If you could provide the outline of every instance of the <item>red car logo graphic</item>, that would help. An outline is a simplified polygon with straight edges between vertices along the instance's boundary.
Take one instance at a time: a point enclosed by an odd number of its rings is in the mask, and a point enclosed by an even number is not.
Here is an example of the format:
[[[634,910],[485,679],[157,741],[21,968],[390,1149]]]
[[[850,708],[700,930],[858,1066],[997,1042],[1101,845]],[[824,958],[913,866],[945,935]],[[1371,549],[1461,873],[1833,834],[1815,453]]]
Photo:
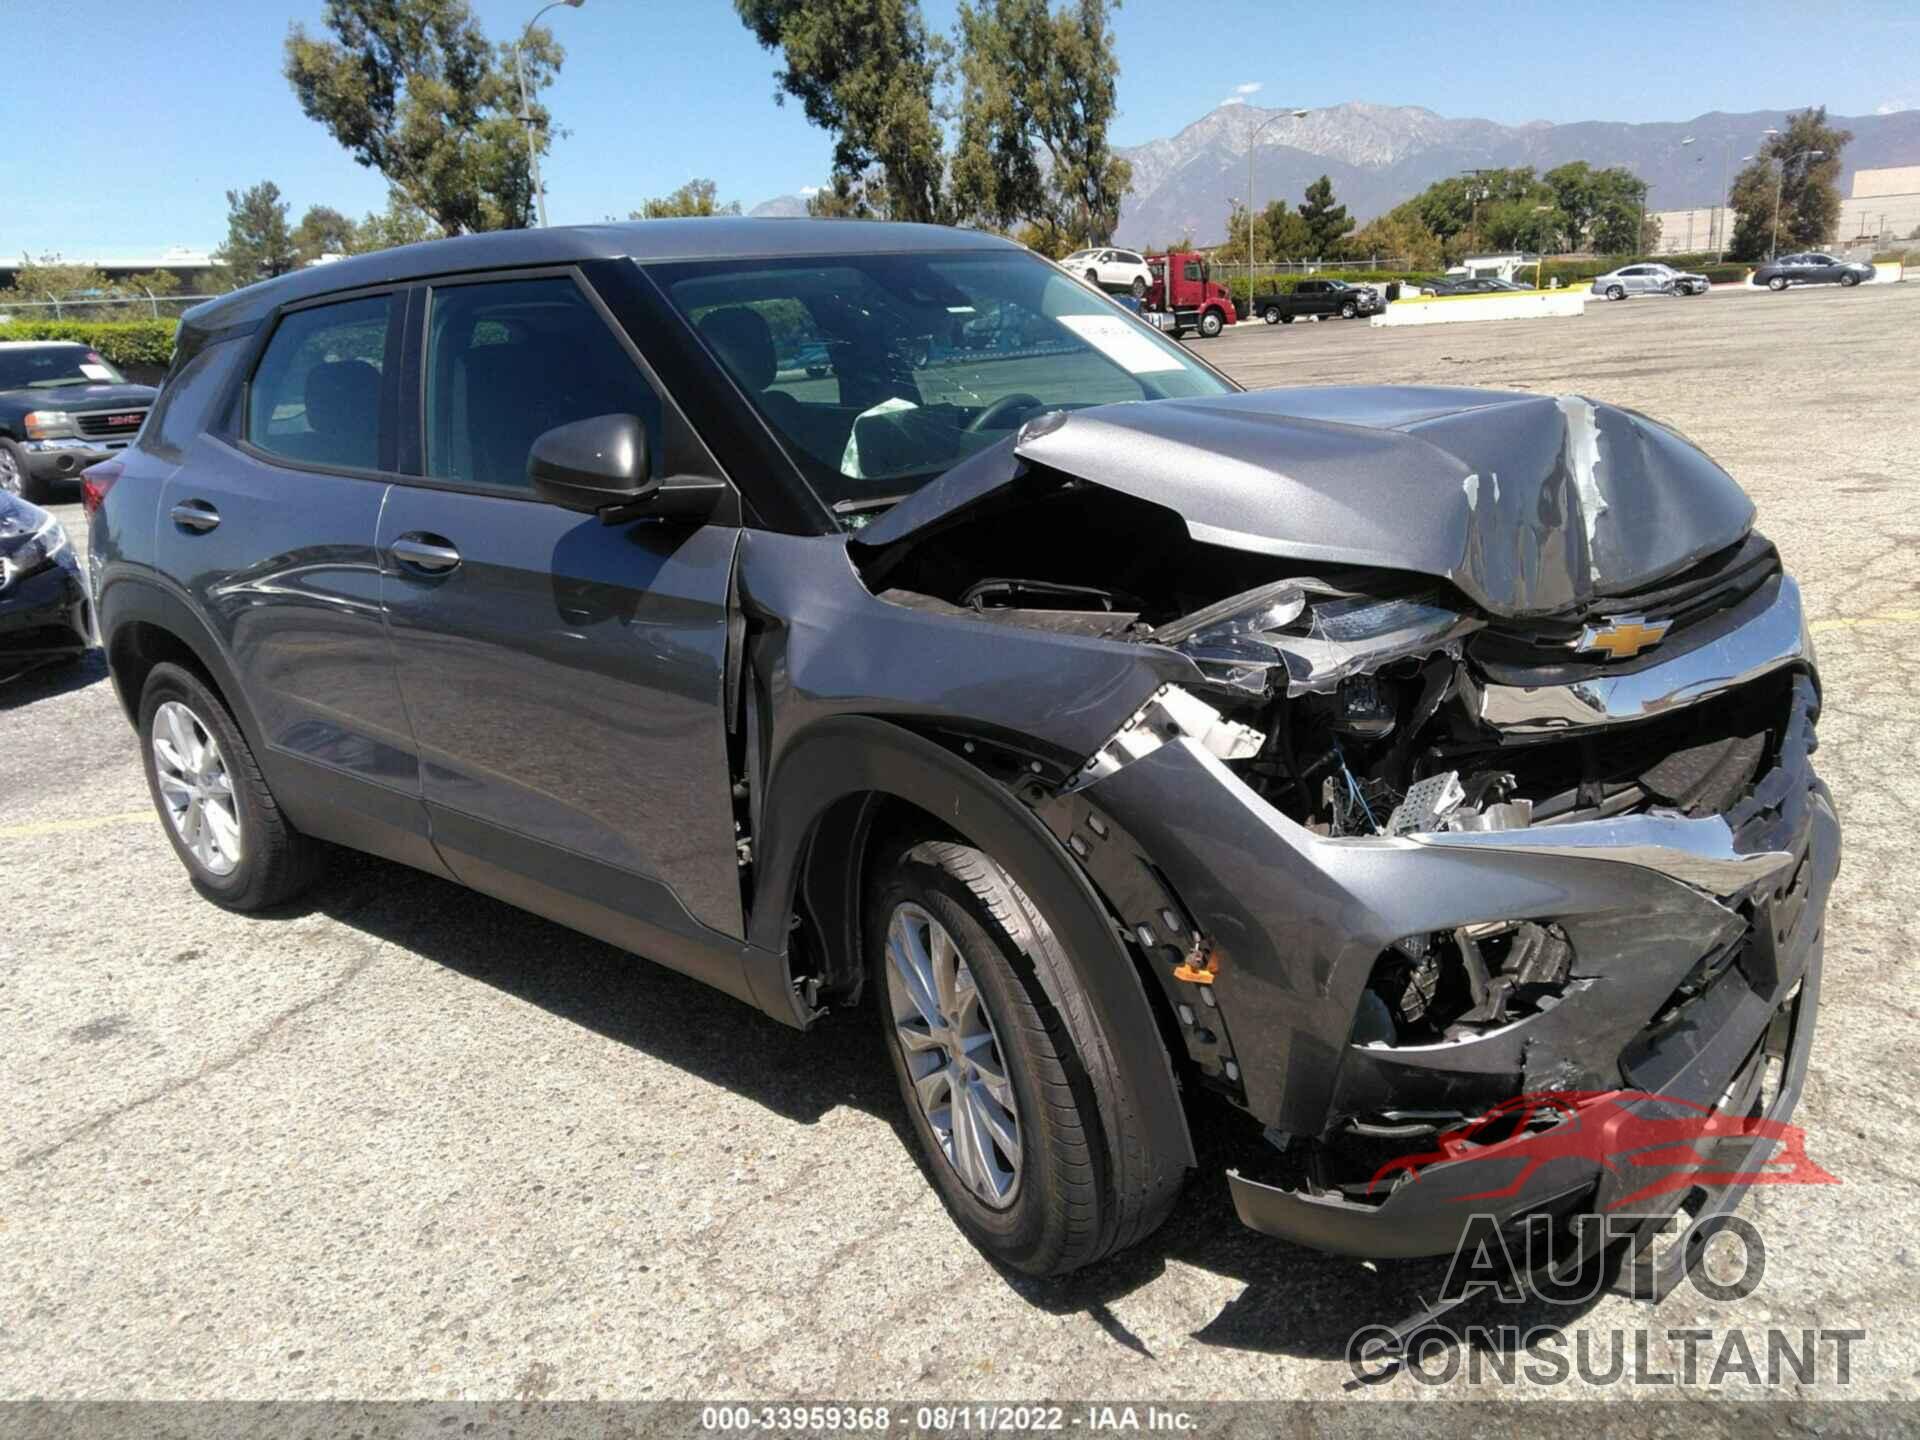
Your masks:
[[[1396,1158],[1377,1169],[1368,1191],[1436,1165],[1519,1161],[1513,1177],[1495,1188],[1452,1197],[1459,1202],[1516,1197],[1536,1171],[1557,1160],[1587,1161],[1622,1179],[1623,1195],[1606,1205],[1609,1211],[1696,1185],[1715,1187],[1728,1184],[1837,1184],[1841,1182],[1807,1156],[1803,1129],[1780,1121],[1718,1111],[1688,1101],[1641,1091],[1541,1091],[1512,1098],[1471,1122],[1436,1136],[1435,1150]],[[1750,1141],[1732,1169],[1716,1157],[1722,1146]]]

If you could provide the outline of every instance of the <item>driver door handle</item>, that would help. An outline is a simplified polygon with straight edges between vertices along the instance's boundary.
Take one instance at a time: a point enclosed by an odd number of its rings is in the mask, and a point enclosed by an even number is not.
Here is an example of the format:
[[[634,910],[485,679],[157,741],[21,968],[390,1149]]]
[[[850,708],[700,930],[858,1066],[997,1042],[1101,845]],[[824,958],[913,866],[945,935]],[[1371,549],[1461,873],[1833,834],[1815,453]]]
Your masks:
[[[396,539],[389,547],[389,552],[401,567],[419,573],[434,575],[444,575],[454,570],[460,563],[461,557],[457,549],[443,537],[422,532],[412,532]]]

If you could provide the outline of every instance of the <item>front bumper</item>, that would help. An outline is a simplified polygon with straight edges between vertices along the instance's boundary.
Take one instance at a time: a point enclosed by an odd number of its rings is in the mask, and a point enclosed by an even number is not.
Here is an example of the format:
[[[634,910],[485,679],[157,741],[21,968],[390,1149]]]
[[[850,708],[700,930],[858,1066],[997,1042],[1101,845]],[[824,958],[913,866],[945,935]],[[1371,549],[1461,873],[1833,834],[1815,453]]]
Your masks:
[[[1242,1105],[1292,1151],[1366,1126],[1372,1135],[1419,1114],[1473,1118],[1523,1093],[1636,1094],[1712,1111],[1751,1086],[1757,1068],[1772,1068],[1766,1117],[1782,1121],[1797,1099],[1817,1003],[1826,899],[1839,862],[1839,828],[1829,796],[1810,766],[1817,693],[1805,665],[1782,684],[1792,698],[1772,769],[1724,816],[1653,814],[1509,831],[1438,832],[1401,839],[1326,839],[1286,820],[1195,741],[1170,741],[1084,789],[1084,800],[1111,818],[1192,912],[1218,961],[1204,1013]],[[1488,1144],[1467,1163],[1429,1163],[1399,1186],[1366,1186],[1370,1173],[1229,1177],[1240,1219],[1257,1230],[1328,1251],[1382,1258],[1451,1254],[1477,1210],[1508,1222],[1526,1213],[1603,1209],[1626,1193],[1606,1167],[1604,1138],[1540,1165]],[[1419,1045],[1353,1042],[1355,1018],[1377,959],[1401,938],[1510,919],[1549,922],[1563,929],[1577,958],[1571,982],[1553,1006],[1461,1040]],[[1735,957],[1675,1013],[1674,998],[1708,956]],[[1744,1184],[1700,1185],[1713,1206],[1736,1204]],[[1400,1149],[1419,1153],[1433,1142],[1408,1139]]]
[[[64,555],[45,569],[0,589],[0,661],[11,662],[75,654],[90,647],[92,631],[88,597],[78,568]]]
[[[128,435],[110,439],[62,438],[24,441],[20,447],[26,456],[28,475],[37,480],[76,480],[86,468],[127,448],[136,436]]]

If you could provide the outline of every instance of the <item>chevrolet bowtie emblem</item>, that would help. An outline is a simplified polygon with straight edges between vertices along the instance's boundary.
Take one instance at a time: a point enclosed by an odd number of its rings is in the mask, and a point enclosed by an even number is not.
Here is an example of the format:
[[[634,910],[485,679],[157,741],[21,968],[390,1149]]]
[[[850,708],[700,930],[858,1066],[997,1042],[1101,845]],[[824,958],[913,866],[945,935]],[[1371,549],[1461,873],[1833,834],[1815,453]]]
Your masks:
[[[1670,628],[1672,622],[1665,620],[1648,621],[1638,616],[1611,617],[1605,625],[1586,625],[1575,648],[1581,652],[1600,651],[1611,659],[1627,659],[1658,643]]]

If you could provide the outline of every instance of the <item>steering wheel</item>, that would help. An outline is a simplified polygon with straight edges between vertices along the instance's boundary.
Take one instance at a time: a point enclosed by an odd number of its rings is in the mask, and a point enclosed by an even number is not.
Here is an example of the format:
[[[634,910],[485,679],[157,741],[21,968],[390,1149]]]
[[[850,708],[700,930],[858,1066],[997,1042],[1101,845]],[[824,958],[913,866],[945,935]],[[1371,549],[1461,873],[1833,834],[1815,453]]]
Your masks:
[[[1018,410],[1042,408],[1044,402],[1037,397],[1025,392],[1015,392],[1003,396],[991,403],[965,427],[968,432],[1010,428],[1011,422],[1006,418]]]

